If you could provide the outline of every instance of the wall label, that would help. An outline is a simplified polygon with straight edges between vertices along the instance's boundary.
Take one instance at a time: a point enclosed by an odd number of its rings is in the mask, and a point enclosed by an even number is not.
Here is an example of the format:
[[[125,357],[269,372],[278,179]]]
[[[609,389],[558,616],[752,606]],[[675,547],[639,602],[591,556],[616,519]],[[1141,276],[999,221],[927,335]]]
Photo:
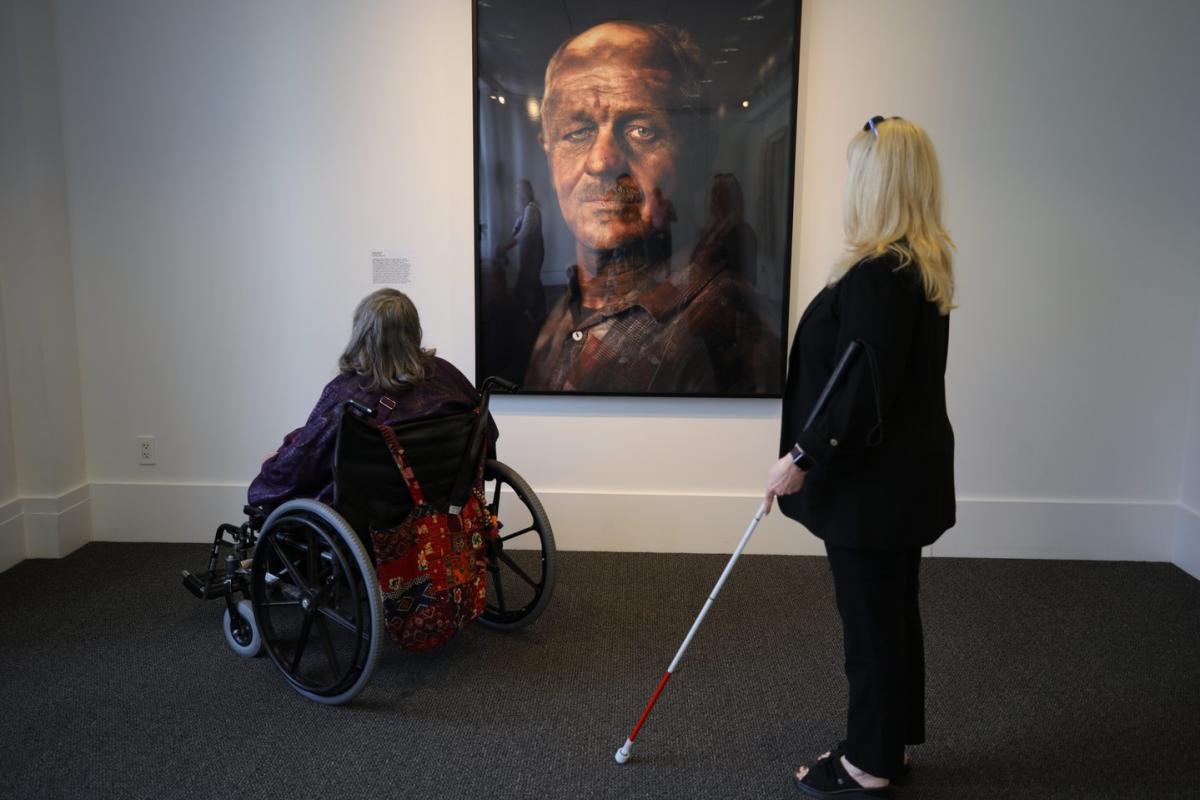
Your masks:
[[[371,255],[372,265],[372,282],[377,285],[382,284],[405,286],[411,286],[413,282],[412,265],[410,259],[393,251],[372,251]]]

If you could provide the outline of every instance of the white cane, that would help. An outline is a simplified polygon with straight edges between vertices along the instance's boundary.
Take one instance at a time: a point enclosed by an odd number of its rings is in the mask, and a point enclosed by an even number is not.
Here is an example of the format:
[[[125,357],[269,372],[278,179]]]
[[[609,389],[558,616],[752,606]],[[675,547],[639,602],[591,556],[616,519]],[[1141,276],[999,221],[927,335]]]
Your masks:
[[[624,764],[629,760],[634,742],[655,704],[684,655],[693,638],[722,588],[726,580],[766,511],[765,501],[759,507],[679,649],[659,682],[627,740],[616,752],[615,759],[618,764]],[[834,386],[850,360],[859,347],[859,343],[856,339],[850,343],[818,399],[804,426],[806,431],[825,404]]]

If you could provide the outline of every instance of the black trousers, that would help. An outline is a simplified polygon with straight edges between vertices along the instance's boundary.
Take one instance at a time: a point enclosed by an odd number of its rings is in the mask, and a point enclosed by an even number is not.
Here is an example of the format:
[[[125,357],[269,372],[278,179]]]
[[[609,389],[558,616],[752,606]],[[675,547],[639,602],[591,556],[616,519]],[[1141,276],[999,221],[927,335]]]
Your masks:
[[[897,550],[871,550],[839,547],[825,544],[834,579],[837,603],[843,626],[846,675],[850,686],[845,757],[856,767],[878,777],[895,779],[902,765],[905,745],[925,742],[925,671],[923,635],[919,607],[920,548]]]

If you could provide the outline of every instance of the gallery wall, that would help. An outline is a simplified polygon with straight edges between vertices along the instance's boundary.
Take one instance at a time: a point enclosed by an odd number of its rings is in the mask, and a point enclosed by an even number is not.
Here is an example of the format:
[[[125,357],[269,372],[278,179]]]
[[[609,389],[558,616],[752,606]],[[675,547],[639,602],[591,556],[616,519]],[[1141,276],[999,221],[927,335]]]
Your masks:
[[[1196,54],[1183,37],[1197,33],[1200,13],[1193,4],[1157,2],[1134,6],[1113,2],[925,3],[812,6],[800,263],[811,266],[829,261],[837,251],[838,204],[816,201],[844,176],[843,161],[819,155],[840,151],[851,113],[898,113],[925,122],[939,147],[946,179],[949,224],[959,243],[960,310],[952,317],[948,396],[958,436],[957,474],[962,524],[944,546],[957,552],[1055,551],[1058,531],[1108,550],[1131,536],[1160,547],[1184,452],[1178,424],[1184,418],[1200,273],[1194,219],[1200,200],[1187,129],[1197,123]],[[864,56],[863,42],[895,42],[896,55],[883,63],[876,49]],[[820,115],[832,114],[845,121],[826,126]]]
[[[25,558],[24,531],[16,468],[13,420],[8,361],[8,337],[4,319],[4,274],[8,267],[0,266],[0,571]],[[8,251],[11,234],[11,212],[24,199],[16,194],[11,177],[19,164],[13,143],[15,139],[14,123],[21,117],[10,112],[18,103],[17,76],[21,73],[16,69],[15,49],[12,45],[15,28],[11,23],[12,7],[3,4],[0,9],[0,81],[0,178],[0,211],[9,213],[0,213],[0,252],[1,264],[7,264],[12,258]]]
[[[13,438],[11,404],[9,387],[6,340],[3,317],[3,298],[0,294],[0,570],[6,569],[25,558],[24,534],[16,474],[15,445]]]
[[[80,376],[59,95],[59,76],[53,11],[49,3],[7,0],[0,5],[0,316],[4,356],[0,361],[0,389],[5,389],[0,444],[0,569],[25,557],[58,557],[90,540],[90,512],[85,467]]]
[[[1181,428],[1185,443],[1185,462],[1182,474],[1180,491],[1181,497],[1175,543],[1171,560],[1200,579],[1200,321],[1197,322],[1191,379],[1189,410],[1186,421]]]
[[[81,419],[95,539],[199,541],[236,512],[259,459],[304,418],[332,369],[355,301],[370,290],[370,251],[396,249],[411,258],[427,341],[468,373],[473,365],[471,16],[469,2],[258,2],[233,4],[60,0],[54,2],[70,253],[82,388]],[[959,528],[932,549],[937,554],[1169,559],[1189,540],[1178,509],[1187,444],[1180,432],[1195,409],[1193,383],[1200,277],[1196,167],[1200,10],[1185,2],[909,2],[810,0],[804,4],[791,323],[820,286],[839,251],[845,142],[870,114],[901,114],[927,126],[943,158],[950,227],[959,245],[960,309],[953,315],[948,390],[958,441]],[[501,456],[527,477],[546,502],[563,549],[727,551],[752,513],[776,446],[779,401],[513,397],[496,399]],[[757,551],[816,553],[819,542],[773,515],[753,542]],[[156,436],[157,465],[137,465],[138,435]]]

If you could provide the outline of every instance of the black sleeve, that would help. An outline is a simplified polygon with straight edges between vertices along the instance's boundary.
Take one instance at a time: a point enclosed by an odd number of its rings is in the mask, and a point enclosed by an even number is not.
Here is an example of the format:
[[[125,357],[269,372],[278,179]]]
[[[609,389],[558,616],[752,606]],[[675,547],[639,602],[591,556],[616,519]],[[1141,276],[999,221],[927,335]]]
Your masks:
[[[903,378],[919,310],[924,301],[915,266],[911,264],[896,270],[896,259],[885,258],[859,263],[841,279],[837,295],[838,332],[834,359],[839,361],[852,341],[859,341],[860,348],[810,428],[799,435],[798,443],[818,465],[831,465],[862,452],[863,448],[879,444],[884,434],[883,423],[897,395]]]

